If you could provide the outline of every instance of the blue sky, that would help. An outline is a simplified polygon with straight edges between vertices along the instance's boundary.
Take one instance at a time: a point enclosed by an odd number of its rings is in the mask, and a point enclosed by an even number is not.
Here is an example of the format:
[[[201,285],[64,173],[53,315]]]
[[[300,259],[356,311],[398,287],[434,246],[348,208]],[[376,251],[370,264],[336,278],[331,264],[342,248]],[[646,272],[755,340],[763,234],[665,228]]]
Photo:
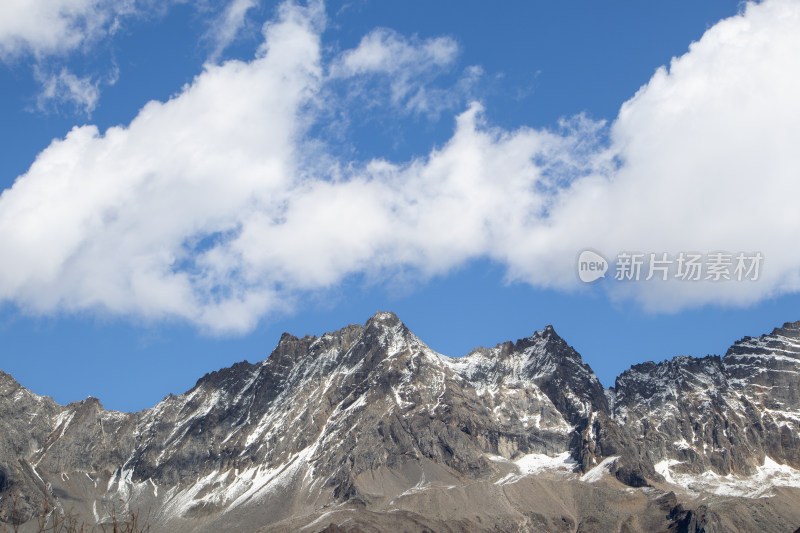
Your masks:
[[[685,354],[721,353],[742,335],[757,335],[799,317],[800,253],[791,246],[800,230],[797,208],[800,129],[800,76],[795,59],[800,51],[800,8],[789,0],[648,3],[464,2],[340,2],[299,4],[246,0],[223,2],[71,2],[71,10],[34,0],[0,8],[0,188],[0,366],[29,388],[64,403],[95,395],[110,409],[139,410],[189,388],[204,373],[243,360],[265,359],[282,332],[317,335],[392,309],[429,346],[449,356],[529,335],[549,323],[581,353],[607,387],[630,364]],[[758,279],[700,281],[670,280],[615,281],[615,257],[626,251],[677,256],[682,252],[764,255]],[[576,259],[582,249],[598,250],[609,262],[608,276],[588,285],[578,281]]]

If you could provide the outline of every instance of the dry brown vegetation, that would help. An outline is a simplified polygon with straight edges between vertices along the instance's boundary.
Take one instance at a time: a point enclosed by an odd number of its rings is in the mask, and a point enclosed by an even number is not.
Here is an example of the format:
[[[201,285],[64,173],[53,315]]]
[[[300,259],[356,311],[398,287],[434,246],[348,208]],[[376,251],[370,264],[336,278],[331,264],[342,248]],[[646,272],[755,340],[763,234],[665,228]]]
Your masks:
[[[14,498],[12,510],[6,518],[6,522],[0,522],[0,533],[144,533],[151,531],[148,523],[149,513],[143,520],[139,511],[127,510],[118,513],[115,507],[112,511],[110,517],[101,524],[88,524],[75,513],[46,507],[42,515],[27,522],[23,522],[21,514],[18,510],[17,502]]]

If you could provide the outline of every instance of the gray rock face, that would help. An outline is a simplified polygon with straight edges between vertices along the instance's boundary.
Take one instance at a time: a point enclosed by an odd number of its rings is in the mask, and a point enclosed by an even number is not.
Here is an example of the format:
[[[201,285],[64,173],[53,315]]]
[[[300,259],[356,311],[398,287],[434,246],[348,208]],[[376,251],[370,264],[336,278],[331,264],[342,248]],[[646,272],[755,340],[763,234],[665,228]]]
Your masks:
[[[638,364],[622,374],[608,391],[576,352],[549,326],[528,338],[477,349],[461,359],[435,354],[392,313],[378,313],[363,326],[353,325],[319,337],[284,335],[270,357],[257,364],[243,362],[202,377],[192,389],[137,414],[106,411],[95,398],[62,406],[28,391],[0,371],[0,521],[25,521],[50,509],[64,510],[66,501],[90,523],[103,523],[118,506],[152,510],[150,519],[156,531],[287,530],[336,524],[345,527],[449,530],[443,524],[462,523],[461,530],[490,530],[487,524],[505,524],[501,530],[588,531],[595,527],[642,531],[716,522],[715,505],[673,501],[664,489],[714,494],[717,486],[696,484],[710,475],[766,476],[766,467],[780,470],[783,501],[795,502],[800,464],[800,323],[788,324],[767,335],[739,340],[724,357],[677,357],[667,362]],[[529,486],[545,499],[541,507],[517,490]],[[612,502],[621,509],[640,509],[633,515],[609,508]],[[637,496],[624,490],[624,486],[641,488]],[[505,503],[486,507],[488,497]],[[447,518],[444,508],[463,511]],[[740,498],[745,509],[754,499]]]
[[[616,380],[613,416],[631,434],[653,463],[668,460],[678,461],[680,471],[699,473],[710,471],[721,475],[736,474],[751,475],[763,463],[766,456],[779,463],[800,469],[800,322],[788,324],[758,338],[745,337],[730,348],[723,358],[712,356],[699,359],[682,356],[658,364],[646,363],[632,367]]]

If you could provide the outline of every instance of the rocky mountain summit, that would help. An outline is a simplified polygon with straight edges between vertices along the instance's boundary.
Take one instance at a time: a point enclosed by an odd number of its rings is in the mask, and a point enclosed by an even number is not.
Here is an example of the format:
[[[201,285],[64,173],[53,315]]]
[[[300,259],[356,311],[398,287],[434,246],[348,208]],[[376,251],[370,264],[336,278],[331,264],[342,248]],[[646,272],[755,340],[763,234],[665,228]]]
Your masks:
[[[284,335],[270,357],[257,364],[242,362],[202,377],[192,389],[138,413],[109,412],[94,398],[64,406],[34,394],[0,371],[0,522],[27,521],[46,512],[79,514],[88,524],[103,523],[120,508],[146,511],[152,531],[321,531],[333,525],[332,531],[793,531],[800,526],[800,322],[788,324],[756,339],[747,337],[734,344],[723,357],[677,357],[666,362],[638,364],[620,375],[612,389],[604,389],[591,369],[551,326],[520,340],[450,358],[432,351],[392,313],[378,313],[366,322],[317,337]]]

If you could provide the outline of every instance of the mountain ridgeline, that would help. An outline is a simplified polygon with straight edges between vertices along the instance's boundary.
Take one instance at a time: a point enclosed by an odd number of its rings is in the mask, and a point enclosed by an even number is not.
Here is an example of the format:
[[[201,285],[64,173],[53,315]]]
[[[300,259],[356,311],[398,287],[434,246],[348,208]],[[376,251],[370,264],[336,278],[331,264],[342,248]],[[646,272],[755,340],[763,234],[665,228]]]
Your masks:
[[[63,406],[29,391],[0,371],[0,523],[26,522],[47,513],[77,513],[87,524],[104,524],[121,509],[145,510],[152,531],[321,531],[331,526],[343,531],[793,531],[800,526],[800,323],[788,323],[769,334],[740,340],[722,357],[677,357],[666,362],[637,364],[618,377],[613,388],[605,390],[582,357],[549,326],[527,338],[478,349],[461,358],[448,358],[429,349],[392,312],[320,337],[283,335],[270,357],[257,364],[243,362],[203,376],[192,389],[138,413],[107,412],[95,398]]]

